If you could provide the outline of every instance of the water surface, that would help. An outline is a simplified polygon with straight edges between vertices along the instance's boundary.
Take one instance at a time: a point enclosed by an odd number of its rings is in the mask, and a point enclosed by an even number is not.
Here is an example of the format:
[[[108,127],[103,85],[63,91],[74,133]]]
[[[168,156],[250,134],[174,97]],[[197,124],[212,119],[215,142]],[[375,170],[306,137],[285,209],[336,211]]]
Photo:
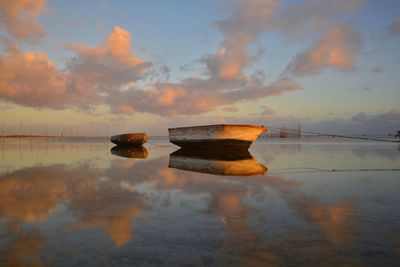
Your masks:
[[[308,139],[293,140],[260,139],[251,147],[249,155],[192,155],[180,152],[164,139],[155,139],[139,151],[117,151],[109,142],[23,141],[7,140],[1,142],[0,169],[0,266],[152,266],[156,265],[187,266],[400,266],[400,148],[398,144],[348,141],[337,139]]]

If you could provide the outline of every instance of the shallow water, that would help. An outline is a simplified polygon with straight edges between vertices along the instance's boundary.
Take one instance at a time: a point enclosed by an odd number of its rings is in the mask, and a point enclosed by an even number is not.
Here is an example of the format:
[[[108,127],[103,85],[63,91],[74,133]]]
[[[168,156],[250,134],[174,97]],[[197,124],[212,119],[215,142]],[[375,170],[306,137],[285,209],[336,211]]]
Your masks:
[[[390,143],[358,142],[335,139],[305,138],[296,140],[260,139],[252,146],[248,155],[193,155],[174,151],[178,149],[163,139],[155,139],[146,145],[147,149],[138,151],[112,151],[112,143],[98,141],[86,142],[2,141],[0,159],[0,266],[152,266],[156,265],[185,266],[400,266],[400,145]]]

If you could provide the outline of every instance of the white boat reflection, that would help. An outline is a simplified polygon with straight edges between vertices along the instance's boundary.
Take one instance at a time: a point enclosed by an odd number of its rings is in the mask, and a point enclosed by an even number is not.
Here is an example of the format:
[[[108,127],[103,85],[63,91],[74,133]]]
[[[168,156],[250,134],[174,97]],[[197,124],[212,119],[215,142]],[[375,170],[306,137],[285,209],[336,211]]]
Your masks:
[[[234,153],[224,153],[221,151],[212,152],[180,149],[169,155],[169,167],[172,168],[189,171],[205,173],[218,175],[239,176],[251,176],[264,174],[268,169],[264,166],[256,161],[249,151],[245,150]]]
[[[127,158],[133,158],[146,159],[148,154],[148,153],[147,149],[143,146],[117,146],[119,145],[115,146],[111,149],[111,153],[114,155]]]

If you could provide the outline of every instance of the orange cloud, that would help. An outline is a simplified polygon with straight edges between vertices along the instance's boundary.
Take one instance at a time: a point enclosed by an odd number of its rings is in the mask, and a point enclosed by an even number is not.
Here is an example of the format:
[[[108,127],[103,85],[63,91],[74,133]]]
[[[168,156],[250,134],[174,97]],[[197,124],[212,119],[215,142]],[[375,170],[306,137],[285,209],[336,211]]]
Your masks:
[[[134,53],[131,47],[132,45],[132,38],[130,33],[126,30],[120,27],[116,26],[113,30],[109,35],[106,42],[102,45],[98,47],[88,47],[83,45],[77,44],[72,44],[65,46],[73,50],[80,56],[88,60],[90,59],[94,61],[107,60],[111,64],[121,65],[129,67],[134,67],[144,63],[144,61],[137,57]]]
[[[255,58],[250,56],[248,52],[248,45],[259,37],[266,29],[266,27],[270,22],[275,10],[278,6],[278,2],[274,0],[249,0],[245,1],[241,0],[234,8],[231,16],[224,20],[218,21],[216,24],[224,36],[224,40],[221,44],[219,51],[214,55],[209,56],[207,60],[207,64],[211,75],[223,79],[232,79],[240,77],[244,68],[248,66]]]
[[[83,109],[89,109],[90,105],[104,103],[107,95],[112,92],[120,90],[121,86],[128,83],[134,83],[144,76],[149,65],[134,54],[131,48],[131,38],[130,33],[116,26],[103,45],[93,48],[75,44],[65,46],[76,52],[77,56],[67,63],[67,69],[63,71],[58,70],[55,64],[43,52],[20,52],[15,46],[9,47],[5,54],[0,57],[0,97],[4,100],[17,104],[34,107],[43,107],[60,109],[70,107],[75,107]],[[119,112],[131,112],[134,110],[129,106],[121,106]]]
[[[236,78],[240,76],[243,68],[248,65],[250,60],[249,56],[247,52],[247,46],[250,41],[250,36],[243,35],[225,40],[220,49],[216,55],[217,73],[217,77],[224,79],[232,79]]]
[[[10,35],[18,39],[24,39],[28,40],[35,41],[42,37],[44,35],[44,31],[41,25],[36,22],[36,17],[46,8],[45,0],[15,0],[9,1],[0,1],[0,25],[4,27]]]
[[[297,90],[301,88],[298,83],[290,81],[280,80],[269,85],[265,85],[262,81],[255,78],[250,78],[242,77],[232,80],[226,81],[216,80],[211,78],[201,79],[190,79],[186,80],[181,83],[162,83],[156,84],[154,88],[146,90],[138,90],[134,88],[122,92],[118,92],[109,96],[106,100],[110,107],[115,108],[114,112],[120,111],[124,109],[157,114],[163,116],[167,116],[179,114],[198,114],[210,111],[220,106],[233,104],[241,101],[275,95],[279,95],[287,91]],[[238,85],[242,85],[240,89],[236,89]]]
[[[17,51],[0,56],[0,97],[14,103],[35,107],[44,106],[56,108],[62,106],[71,99],[67,91],[69,76],[58,71],[54,63],[50,61],[45,53],[37,52],[30,52],[22,53]]]
[[[73,80],[85,82],[94,87],[101,93],[107,93],[119,91],[122,86],[129,83],[134,83],[145,75],[150,65],[150,64],[137,57],[131,47],[132,43],[131,34],[117,25],[109,35],[105,43],[97,47],[89,47],[79,44],[64,44],[65,48],[73,50],[77,55],[67,65],[70,75]]]
[[[264,32],[278,4],[276,0],[242,0],[233,10],[228,19],[215,23],[225,37],[217,53],[202,58],[202,62],[207,70],[207,78],[191,77],[176,83],[156,82],[149,88],[139,87],[137,82],[146,77],[151,64],[138,57],[132,49],[132,36],[128,31],[116,26],[103,43],[95,48],[79,44],[62,44],[66,48],[73,51],[75,55],[66,65],[62,72],[48,59],[46,54],[37,52],[21,53],[16,49],[8,51],[6,55],[0,57],[0,97],[6,101],[27,106],[54,108],[61,109],[71,107],[90,111],[91,105],[104,104],[109,106],[112,113],[120,113],[131,114],[135,112],[147,112],[164,116],[179,114],[196,114],[208,112],[220,106],[233,104],[244,100],[255,99],[271,95],[278,95],[285,91],[301,89],[298,83],[281,80],[265,85],[264,76],[257,73],[250,75],[244,73],[245,68],[255,62],[257,55],[249,55],[248,46]]]
[[[173,104],[178,97],[182,97],[185,95],[185,91],[181,88],[177,87],[164,87],[162,91],[156,91],[158,95],[157,98],[157,102],[161,105],[169,105]]]
[[[346,24],[341,26],[333,27],[329,30],[321,40],[303,52],[298,54],[292,62],[288,66],[286,72],[299,76],[301,76],[318,73],[321,69],[332,68],[337,69],[341,71],[345,71],[353,68],[358,54],[361,50],[363,45],[360,34],[349,24]]]
[[[67,62],[65,70],[61,71],[48,59],[46,53],[30,52],[23,53],[12,49],[0,57],[0,99],[13,103],[33,107],[90,109],[93,105],[108,105],[112,113],[131,114],[135,112],[147,112],[163,116],[197,114],[209,112],[221,106],[232,105],[239,102],[279,95],[287,91],[300,90],[301,86],[292,80],[279,78],[268,84],[262,71],[252,73],[248,70],[258,59],[262,51],[252,53],[248,48],[267,31],[280,31],[288,36],[295,31],[303,35],[310,30],[317,32],[331,28],[321,40],[296,57],[288,66],[285,74],[300,76],[316,73],[325,68],[332,68],[345,71],[353,68],[356,58],[362,47],[361,36],[349,25],[332,27],[342,13],[358,10],[362,4],[363,0],[341,1],[343,0],[301,2],[297,4],[283,5],[277,0],[239,0],[231,9],[227,17],[214,23],[223,38],[217,50],[213,53],[201,57],[205,76],[190,77],[174,83],[156,81],[150,86],[142,86],[143,79],[155,73],[151,63],[137,56],[132,48],[132,36],[126,29],[116,26],[100,45],[92,47],[81,44],[63,44],[64,47],[74,52],[75,56]],[[45,6],[44,0],[17,1],[0,2],[0,9],[4,11],[0,21],[3,25],[12,18],[27,20],[32,24]],[[169,68],[165,67],[162,71],[168,77]],[[33,35],[35,27],[31,27]]]
[[[250,75],[245,73],[246,68],[255,63],[260,54],[250,55],[249,46],[268,30],[282,29],[282,25],[278,23],[288,12],[295,18],[290,20],[292,29],[297,25],[297,29],[304,32],[301,14],[306,13],[305,4],[285,6],[281,14],[279,2],[274,0],[240,0],[237,5],[233,6],[230,15],[225,19],[216,22],[215,24],[222,34],[223,39],[218,49],[215,53],[203,56],[200,61],[205,67],[206,78],[191,77],[176,83],[155,83],[153,88],[146,90],[129,90],[111,99],[112,106],[131,106],[134,110],[149,112],[161,115],[188,114],[197,114],[211,111],[220,106],[231,105],[243,101],[281,94],[287,91],[292,91],[301,89],[300,85],[292,80],[280,79],[268,84],[265,83],[264,75],[256,72]],[[320,42],[303,56],[307,64],[306,70],[300,70],[301,64],[292,64],[296,72],[315,72],[325,67],[333,67],[342,70],[350,69],[354,65],[355,58],[362,46],[361,37],[348,25],[340,27],[333,27]],[[320,4],[317,0],[309,5],[316,7],[310,15],[310,23],[324,20],[327,12],[332,11],[332,15],[325,23],[330,26],[342,13],[358,10],[362,5],[362,0],[347,1],[335,0]],[[156,98],[158,94],[163,98]],[[152,103],[151,107],[147,103]]]

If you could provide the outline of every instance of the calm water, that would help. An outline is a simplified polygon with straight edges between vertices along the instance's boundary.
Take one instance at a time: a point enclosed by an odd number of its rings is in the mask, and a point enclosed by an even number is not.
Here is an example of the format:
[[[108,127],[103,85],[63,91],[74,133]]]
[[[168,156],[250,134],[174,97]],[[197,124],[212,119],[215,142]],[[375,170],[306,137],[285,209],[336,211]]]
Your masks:
[[[400,148],[398,144],[344,141],[336,139],[258,140],[250,149],[251,154],[239,155],[191,155],[187,153],[174,152],[177,148],[160,139],[146,145],[147,150],[133,151],[111,150],[112,144],[105,142],[78,143],[74,142],[0,142],[0,266],[151,266],[156,265],[185,266],[400,266],[400,171]]]

